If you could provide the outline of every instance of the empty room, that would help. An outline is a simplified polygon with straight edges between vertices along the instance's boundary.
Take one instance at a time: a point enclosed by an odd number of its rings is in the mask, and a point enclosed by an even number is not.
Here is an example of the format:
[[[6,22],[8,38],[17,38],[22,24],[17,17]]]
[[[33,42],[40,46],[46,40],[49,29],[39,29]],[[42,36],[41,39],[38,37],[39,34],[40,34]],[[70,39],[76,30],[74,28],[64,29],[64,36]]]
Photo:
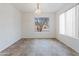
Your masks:
[[[0,3],[0,56],[79,56],[79,45],[78,47],[79,43],[79,3]]]

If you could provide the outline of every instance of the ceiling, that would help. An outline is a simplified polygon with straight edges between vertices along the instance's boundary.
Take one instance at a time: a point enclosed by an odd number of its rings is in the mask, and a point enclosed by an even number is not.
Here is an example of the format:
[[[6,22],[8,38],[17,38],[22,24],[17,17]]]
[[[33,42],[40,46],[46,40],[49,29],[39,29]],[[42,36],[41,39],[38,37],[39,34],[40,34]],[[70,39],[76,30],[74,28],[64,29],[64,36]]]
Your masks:
[[[57,11],[63,8],[67,5],[72,5],[74,3],[40,3],[40,8],[42,12],[48,12],[52,13]],[[36,3],[12,3],[12,5],[22,12],[35,12],[37,5]]]

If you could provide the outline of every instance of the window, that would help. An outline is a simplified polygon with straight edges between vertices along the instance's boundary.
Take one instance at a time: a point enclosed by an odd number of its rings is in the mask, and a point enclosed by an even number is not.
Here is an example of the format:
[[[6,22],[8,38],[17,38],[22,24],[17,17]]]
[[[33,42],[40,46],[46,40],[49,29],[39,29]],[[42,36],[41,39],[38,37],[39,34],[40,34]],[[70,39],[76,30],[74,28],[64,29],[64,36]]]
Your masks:
[[[77,6],[76,6],[69,10],[61,14],[60,13],[59,20],[59,33],[62,34],[70,36],[74,36],[75,37],[79,36],[78,33],[79,33],[78,26],[79,25],[78,22],[78,18],[79,12],[78,14],[79,10],[79,5]]]
[[[65,34],[65,14],[63,14],[65,13],[61,14],[59,18],[60,18],[59,25],[59,31],[61,34]]]
[[[79,5],[77,5],[76,8],[76,36],[79,37]]]
[[[48,32],[49,26],[49,17],[35,17],[35,31],[38,32]]]
[[[66,23],[65,26],[65,30],[66,28],[65,34],[71,36],[75,36],[75,7],[69,10],[64,14],[66,14],[65,17],[66,17],[65,22]]]

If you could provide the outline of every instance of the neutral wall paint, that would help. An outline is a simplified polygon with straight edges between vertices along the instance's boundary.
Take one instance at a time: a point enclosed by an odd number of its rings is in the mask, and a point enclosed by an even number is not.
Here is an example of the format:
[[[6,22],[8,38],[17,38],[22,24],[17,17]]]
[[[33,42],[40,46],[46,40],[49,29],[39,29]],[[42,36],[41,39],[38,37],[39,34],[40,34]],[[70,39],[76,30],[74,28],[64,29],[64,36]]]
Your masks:
[[[47,32],[35,32],[34,27],[34,19],[35,15],[31,13],[25,13],[23,14],[22,23],[22,28],[23,26],[22,31],[22,36],[25,38],[55,38],[55,26],[56,28],[55,23],[55,14],[51,13],[44,13],[40,15],[42,16],[49,17],[50,21],[49,19],[49,31]]]
[[[1,51],[8,47],[14,43],[18,40],[21,39],[21,15],[19,11],[9,4],[3,4],[5,3],[1,4],[0,5],[0,51]]]
[[[73,38],[66,35],[59,34],[58,37],[59,40],[65,44],[73,49],[77,52],[79,53],[79,45],[78,47],[79,43],[79,38]]]
[[[58,13],[57,11],[56,18],[56,38],[68,46],[73,49],[77,52],[79,53],[79,45],[78,47],[79,43],[79,38],[73,38],[66,35],[60,34],[59,33],[59,15],[66,10],[71,8],[73,5],[71,5],[67,7],[66,5],[66,8],[63,9],[62,7],[62,11],[61,9]]]

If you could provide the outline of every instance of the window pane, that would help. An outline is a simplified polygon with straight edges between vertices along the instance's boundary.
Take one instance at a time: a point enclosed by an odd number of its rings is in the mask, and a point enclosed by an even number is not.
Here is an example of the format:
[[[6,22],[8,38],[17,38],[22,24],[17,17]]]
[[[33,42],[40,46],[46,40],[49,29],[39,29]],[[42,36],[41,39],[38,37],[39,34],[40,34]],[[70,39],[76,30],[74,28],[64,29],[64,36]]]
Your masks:
[[[76,21],[76,37],[79,37],[79,5],[77,5],[76,8],[76,17],[75,15]]]
[[[73,36],[75,36],[75,7],[66,12],[66,35]]]
[[[63,14],[65,13],[61,14],[59,18],[60,18],[59,21],[59,29],[60,27],[59,32],[60,34],[64,34],[65,32],[65,14]]]

